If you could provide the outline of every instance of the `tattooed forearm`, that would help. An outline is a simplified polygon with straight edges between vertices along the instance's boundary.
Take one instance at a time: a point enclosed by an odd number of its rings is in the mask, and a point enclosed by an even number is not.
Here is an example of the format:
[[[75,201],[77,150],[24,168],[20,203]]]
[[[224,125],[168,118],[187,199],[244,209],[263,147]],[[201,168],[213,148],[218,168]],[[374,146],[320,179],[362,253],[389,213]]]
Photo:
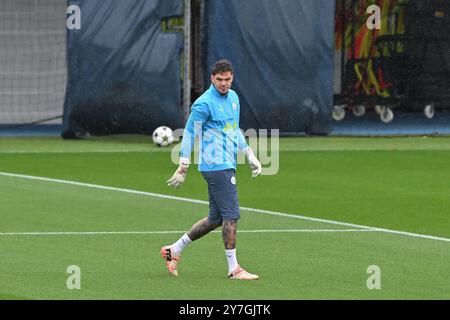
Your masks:
[[[193,241],[198,239],[202,237],[215,229],[221,225],[210,223],[207,218],[204,218],[193,225],[193,226],[187,234],[189,238]]]
[[[237,224],[237,220],[224,220],[223,223],[222,231],[222,235],[225,247],[225,249],[229,250],[237,248],[236,247],[236,236]]]

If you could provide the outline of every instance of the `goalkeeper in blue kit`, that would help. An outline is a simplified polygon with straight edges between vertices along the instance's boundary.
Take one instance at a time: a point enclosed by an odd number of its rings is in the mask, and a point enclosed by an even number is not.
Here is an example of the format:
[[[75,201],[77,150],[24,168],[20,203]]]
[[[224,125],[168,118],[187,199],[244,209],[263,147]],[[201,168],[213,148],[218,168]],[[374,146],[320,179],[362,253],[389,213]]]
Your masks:
[[[237,225],[240,215],[235,176],[237,151],[244,150],[252,170],[252,177],[260,176],[262,169],[261,164],[247,144],[239,126],[240,105],[238,95],[230,89],[233,81],[233,68],[229,60],[220,60],[213,65],[211,75],[211,87],[194,102],[184,131],[180,154],[179,166],[173,175],[167,182],[169,187],[178,188],[185,180],[190,162],[190,157],[196,136],[200,136],[199,163],[198,169],[208,184],[209,204],[209,213],[207,217],[194,224],[192,228],[177,241],[161,248],[161,254],[166,263],[169,273],[174,276],[178,275],[177,267],[180,260],[182,250],[191,243],[219,227],[222,226],[222,233],[228,265],[228,279],[255,280],[259,277],[244,270],[238,263],[236,255],[236,239]]]

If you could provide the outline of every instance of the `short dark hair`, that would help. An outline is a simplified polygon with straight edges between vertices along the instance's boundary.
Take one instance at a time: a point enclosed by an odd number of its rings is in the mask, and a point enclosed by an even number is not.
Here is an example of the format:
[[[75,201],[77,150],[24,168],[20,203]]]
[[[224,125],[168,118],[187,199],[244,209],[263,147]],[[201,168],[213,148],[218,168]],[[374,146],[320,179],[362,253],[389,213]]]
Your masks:
[[[213,64],[211,74],[214,75],[218,74],[219,73],[229,72],[233,73],[233,67],[230,61],[225,59],[223,59],[218,61]]]

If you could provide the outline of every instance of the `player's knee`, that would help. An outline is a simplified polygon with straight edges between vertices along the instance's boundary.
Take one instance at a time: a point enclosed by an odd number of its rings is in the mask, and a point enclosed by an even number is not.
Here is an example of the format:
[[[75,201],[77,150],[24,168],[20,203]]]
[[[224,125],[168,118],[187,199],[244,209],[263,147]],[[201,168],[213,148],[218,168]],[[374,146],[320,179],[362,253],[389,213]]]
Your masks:
[[[239,218],[234,218],[230,219],[225,219],[223,220],[223,224],[221,225],[226,226],[228,227],[226,228],[231,228],[236,229],[237,227],[237,223],[238,225]]]

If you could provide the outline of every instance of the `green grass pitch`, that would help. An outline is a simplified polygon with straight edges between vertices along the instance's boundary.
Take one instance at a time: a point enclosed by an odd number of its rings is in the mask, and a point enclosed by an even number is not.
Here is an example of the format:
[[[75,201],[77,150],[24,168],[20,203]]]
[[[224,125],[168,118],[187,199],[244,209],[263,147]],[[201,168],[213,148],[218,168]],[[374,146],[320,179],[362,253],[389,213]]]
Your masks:
[[[280,138],[280,165],[278,175],[253,178],[247,165],[239,165],[237,173],[239,198],[242,208],[237,244],[238,260],[243,267],[261,276],[260,280],[251,282],[226,280],[227,266],[220,232],[215,232],[195,242],[183,252],[178,278],[170,277],[159,254],[160,246],[173,242],[208,212],[207,204],[190,200],[207,200],[206,183],[193,165],[190,169],[186,183],[178,190],[170,190],[165,183],[176,167],[170,160],[170,149],[155,148],[146,137],[92,138],[80,141],[65,141],[55,138],[0,138],[0,299],[341,299],[450,299],[450,138]],[[81,290],[69,290],[65,284],[70,275],[66,271],[73,264],[81,269]],[[381,289],[368,290],[368,266],[379,266]],[[163,194],[182,198],[164,198]]]

